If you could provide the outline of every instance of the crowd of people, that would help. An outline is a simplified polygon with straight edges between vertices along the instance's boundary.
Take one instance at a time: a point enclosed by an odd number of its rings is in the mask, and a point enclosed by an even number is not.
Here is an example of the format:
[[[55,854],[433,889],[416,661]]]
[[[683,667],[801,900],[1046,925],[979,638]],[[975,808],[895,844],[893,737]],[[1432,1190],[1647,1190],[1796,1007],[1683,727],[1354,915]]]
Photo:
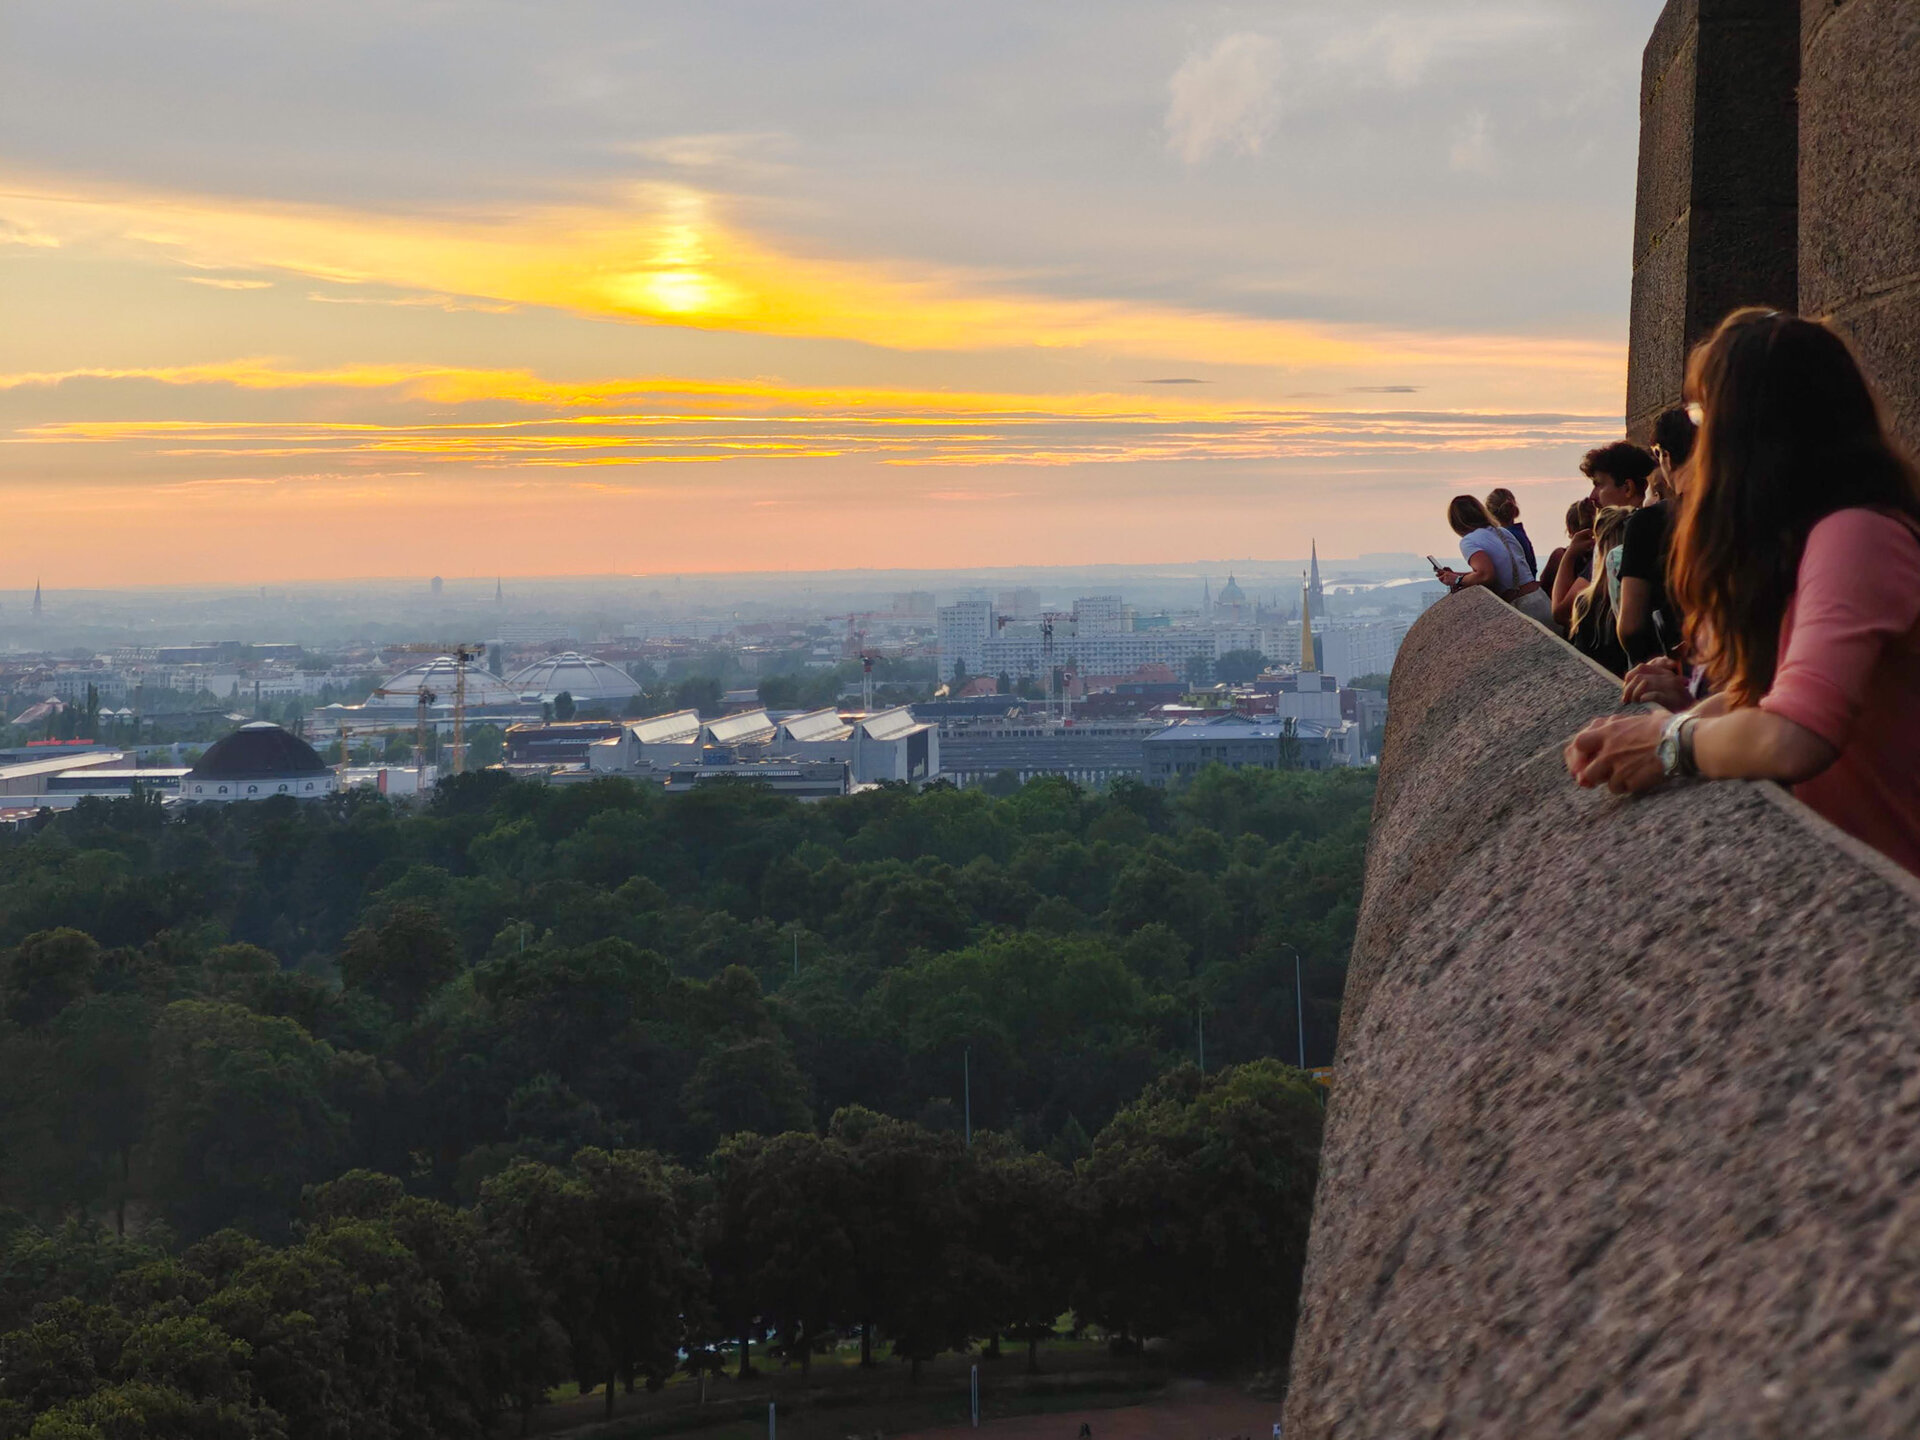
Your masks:
[[[1889,431],[1879,399],[1843,337],[1821,322],[1767,309],[1734,312],[1689,358],[1684,406],[1660,415],[1647,448],[1622,439],[1589,452],[1580,467],[1591,488],[1566,511],[1567,540],[1538,568],[1511,491],[1454,498],[1447,511],[1468,569],[1435,568],[1450,590],[1486,586],[1621,679],[1624,711],[1594,720],[1566,746],[1566,764],[1577,783],[1635,795],[1681,778],[1778,780],[1835,825],[1920,875],[1920,472]]]

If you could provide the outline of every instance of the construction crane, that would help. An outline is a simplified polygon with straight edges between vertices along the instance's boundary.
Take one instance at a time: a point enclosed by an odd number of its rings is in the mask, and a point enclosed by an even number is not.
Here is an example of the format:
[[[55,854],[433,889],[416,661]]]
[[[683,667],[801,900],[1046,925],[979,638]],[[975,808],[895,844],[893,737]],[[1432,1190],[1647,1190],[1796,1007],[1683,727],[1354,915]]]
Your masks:
[[[392,653],[429,655],[451,659],[455,668],[453,707],[452,764],[454,774],[464,773],[465,751],[466,686],[469,665],[486,654],[484,642],[455,642],[443,644],[425,643],[387,647]],[[438,702],[438,696],[423,686],[418,690],[416,733],[416,785],[424,783],[425,737],[430,708]],[[384,695],[413,693],[406,690],[393,691],[382,688],[373,693]]]

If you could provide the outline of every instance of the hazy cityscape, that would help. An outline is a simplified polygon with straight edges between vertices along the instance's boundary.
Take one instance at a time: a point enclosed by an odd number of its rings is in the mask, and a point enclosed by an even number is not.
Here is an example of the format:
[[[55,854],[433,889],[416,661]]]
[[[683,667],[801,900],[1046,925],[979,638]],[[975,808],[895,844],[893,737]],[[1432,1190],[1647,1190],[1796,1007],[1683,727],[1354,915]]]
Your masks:
[[[1228,715],[1243,728],[1233,763],[1288,753],[1307,768],[1370,763],[1385,721],[1384,679],[1407,627],[1442,591],[1418,557],[1377,555],[1321,563],[1314,547],[1305,562],[1248,562],[1129,571],[697,576],[527,581],[470,577],[242,591],[36,592],[0,600],[0,684],[17,775],[0,774],[15,816],[141,786],[190,800],[180,784],[206,745],[239,726],[271,721],[313,744],[334,768],[333,788],[369,785],[398,797],[470,763],[551,779],[598,773],[625,722],[678,713],[731,724],[651,747],[662,784],[718,775],[721,754],[767,779],[779,759],[777,787],[817,798],[892,779],[974,785],[1060,774],[1097,788],[1119,779],[1192,774],[1223,732],[1203,727]],[[881,758],[869,717],[905,708],[924,739],[913,760]],[[796,740],[783,721],[830,710],[846,722],[840,744]],[[79,768],[64,773],[47,762],[71,751]],[[1313,649],[1302,654],[1302,612]]]

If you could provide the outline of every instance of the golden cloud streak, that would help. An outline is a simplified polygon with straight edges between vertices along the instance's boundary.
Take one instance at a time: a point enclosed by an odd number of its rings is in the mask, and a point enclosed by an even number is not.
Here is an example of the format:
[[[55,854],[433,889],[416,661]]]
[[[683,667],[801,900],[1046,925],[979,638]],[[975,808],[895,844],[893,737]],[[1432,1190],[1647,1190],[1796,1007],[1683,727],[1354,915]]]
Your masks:
[[[1428,372],[1541,374],[1593,394],[1616,383],[1624,361],[1621,347],[1578,339],[1427,334],[1261,318],[1121,300],[1074,299],[1020,291],[992,275],[954,269],[787,254],[729,225],[717,198],[682,186],[638,185],[602,204],[546,207],[502,217],[455,212],[397,215],[339,208],[102,189],[80,192],[21,185],[0,193],[0,225],[70,245],[160,257],[201,268],[286,272],[341,284],[377,284],[426,293],[416,303],[467,301],[551,307],[584,315],[690,327],[857,341],[893,349],[958,351],[1024,347],[1085,348],[1109,353],[1272,367],[1371,368],[1417,366]]]

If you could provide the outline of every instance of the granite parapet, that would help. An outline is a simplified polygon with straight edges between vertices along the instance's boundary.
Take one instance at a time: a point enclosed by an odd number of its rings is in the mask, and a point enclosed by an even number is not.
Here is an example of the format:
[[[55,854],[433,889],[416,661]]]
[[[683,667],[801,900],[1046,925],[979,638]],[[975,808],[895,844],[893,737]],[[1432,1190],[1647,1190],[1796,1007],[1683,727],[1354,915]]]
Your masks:
[[[1687,784],[1632,801],[1580,790],[1566,778],[1559,748],[1586,719],[1618,709],[1618,684],[1543,629],[1480,591],[1440,602],[1416,624],[1399,654],[1286,1413],[1293,1439],[1667,1435],[1909,1437],[1920,1430],[1920,884],[1768,784]]]

